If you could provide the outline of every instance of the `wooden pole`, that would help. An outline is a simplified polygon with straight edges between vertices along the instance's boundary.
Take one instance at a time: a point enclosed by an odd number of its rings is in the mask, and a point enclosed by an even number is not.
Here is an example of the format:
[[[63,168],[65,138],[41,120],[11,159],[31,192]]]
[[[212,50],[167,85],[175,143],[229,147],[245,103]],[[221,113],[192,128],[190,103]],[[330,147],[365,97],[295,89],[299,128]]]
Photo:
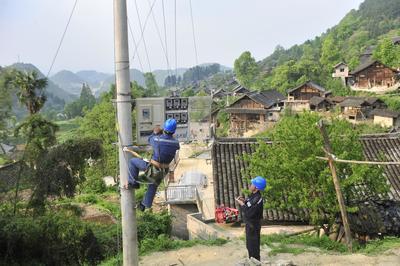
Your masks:
[[[334,160],[332,157],[332,151],[330,142],[323,120],[319,120],[318,126],[323,137],[324,141],[325,152],[327,156],[330,169],[332,174],[334,185],[339,206],[344,227],[345,233],[346,242],[349,250],[352,251],[352,239],[346,209],[341,189],[339,180],[337,176],[336,169],[334,164]]]
[[[400,162],[389,162],[371,161],[363,161],[351,160],[347,160],[335,158],[333,160],[336,162],[344,163],[357,164],[377,165],[400,165]],[[329,161],[329,159],[328,157],[324,157],[316,156],[317,159],[322,160]]]

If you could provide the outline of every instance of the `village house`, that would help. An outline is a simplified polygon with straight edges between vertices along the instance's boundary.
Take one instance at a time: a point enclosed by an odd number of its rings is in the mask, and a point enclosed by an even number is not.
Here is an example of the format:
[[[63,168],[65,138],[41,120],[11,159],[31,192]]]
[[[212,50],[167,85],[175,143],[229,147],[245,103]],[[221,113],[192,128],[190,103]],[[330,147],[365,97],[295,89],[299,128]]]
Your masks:
[[[332,75],[333,78],[340,78],[345,86],[346,84],[347,86],[347,82],[350,72],[349,68],[347,64],[343,62],[341,62],[334,66],[334,72]]]
[[[222,99],[226,97],[231,95],[231,93],[222,88],[217,90],[212,90],[211,93],[213,100],[214,98],[218,99]]]
[[[235,96],[241,96],[245,94],[250,92],[251,91],[246,88],[240,85],[238,86],[235,88],[234,87],[233,94]]]
[[[337,96],[329,98],[333,105],[339,106],[341,111],[342,117],[349,120],[353,122],[367,119],[372,118],[371,111],[377,109],[386,109],[387,105],[381,99],[374,97],[360,97],[352,96],[346,97],[340,96]]]
[[[349,84],[353,90],[357,90],[384,89],[392,89],[399,85],[398,81],[395,79],[399,72],[395,69],[391,68],[376,60],[369,60],[359,66],[354,70],[350,73]]]
[[[280,116],[280,112],[283,108],[285,96],[275,90],[269,90],[261,92],[250,92],[246,93],[240,98],[227,107],[225,111],[230,114],[230,136],[242,136],[245,132],[256,129],[263,130],[269,124],[277,121]]]
[[[367,119],[367,114],[370,110],[370,104],[363,98],[359,98],[353,97],[355,98],[348,98],[343,101],[339,104],[341,111],[342,117],[352,122],[354,122]]]
[[[308,81],[288,91],[288,97],[285,103],[285,108],[293,111],[300,112],[304,110],[310,110],[310,100],[314,97],[318,97],[325,98],[331,94],[331,93],[321,86],[311,81]]]
[[[368,47],[361,53],[359,57],[360,61],[360,63],[361,65],[371,60],[375,46],[370,46]]]
[[[400,128],[400,112],[398,112],[386,109],[376,109],[370,112],[373,117],[374,124],[380,125],[380,126],[384,127],[388,127],[397,129]]]
[[[313,111],[321,112],[323,111],[327,111],[331,110],[334,106],[334,105],[330,100],[329,98],[319,97],[320,96],[315,96],[310,99],[310,110]]]

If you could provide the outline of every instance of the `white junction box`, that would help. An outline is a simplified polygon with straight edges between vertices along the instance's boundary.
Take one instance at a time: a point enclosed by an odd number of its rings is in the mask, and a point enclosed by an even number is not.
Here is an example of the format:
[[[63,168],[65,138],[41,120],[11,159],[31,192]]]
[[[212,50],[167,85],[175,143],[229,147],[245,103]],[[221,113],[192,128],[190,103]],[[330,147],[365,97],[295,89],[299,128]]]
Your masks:
[[[154,127],[159,126],[162,128],[164,121],[170,118],[174,118],[177,122],[177,129],[174,136],[181,142],[192,140],[204,140],[209,138],[210,118],[212,97],[204,96],[206,97],[170,97],[148,98],[140,98],[136,99],[137,122],[137,144],[142,145],[147,144],[148,138],[153,132]]]

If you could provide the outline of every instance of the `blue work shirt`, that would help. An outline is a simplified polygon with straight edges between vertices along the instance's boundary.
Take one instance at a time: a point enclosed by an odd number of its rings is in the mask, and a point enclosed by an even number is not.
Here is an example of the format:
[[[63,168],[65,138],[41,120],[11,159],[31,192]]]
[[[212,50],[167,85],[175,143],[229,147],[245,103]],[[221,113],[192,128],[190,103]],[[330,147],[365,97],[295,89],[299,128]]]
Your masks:
[[[179,141],[177,140],[171,135],[166,134],[156,135],[153,133],[148,139],[149,144],[153,147],[153,152],[152,159],[160,163],[163,163],[168,164],[174,159],[176,152],[176,151],[180,149]]]

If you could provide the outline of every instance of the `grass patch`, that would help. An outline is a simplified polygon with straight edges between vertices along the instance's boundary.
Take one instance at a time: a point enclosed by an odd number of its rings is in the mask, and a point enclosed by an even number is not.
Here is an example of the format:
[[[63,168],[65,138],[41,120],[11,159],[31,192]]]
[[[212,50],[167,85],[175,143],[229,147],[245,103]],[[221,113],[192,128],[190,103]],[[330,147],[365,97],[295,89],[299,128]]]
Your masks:
[[[385,237],[384,239],[380,240],[374,240],[370,241],[364,246],[356,245],[357,252],[372,255],[380,254],[388,250],[395,248],[400,248],[400,238],[396,237]]]
[[[76,138],[80,124],[79,123],[80,118],[69,119],[71,120],[59,121],[55,123],[59,126],[59,130],[56,135],[58,142],[62,143],[69,139]]]
[[[144,239],[141,243],[139,250],[140,255],[145,255],[154,252],[180,249],[181,248],[192,247],[196,245],[215,246],[220,246],[226,244],[228,241],[224,239],[206,240],[173,240],[165,235],[161,235],[157,237],[159,238]]]
[[[346,245],[333,241],[326,236],[320,237],[305,235],[289,236],[277,234],[273,234],[271,235],[265,235],[261,236],[261,244],[265,244],[272,249],[269,255],[275,255],[281,253],[285,253],[300,254],[309,251],[309,248],[314,247],[319,249],[323,252],[329,252],[348,253]],[[392,237],[386,237],[381,240],[374,240],[370,241],[365,245],[361,245],[357,242],[353,242],[353,253],[360,253],[364,254],[375,255],[391,249],[400,247],[400,238]]]

